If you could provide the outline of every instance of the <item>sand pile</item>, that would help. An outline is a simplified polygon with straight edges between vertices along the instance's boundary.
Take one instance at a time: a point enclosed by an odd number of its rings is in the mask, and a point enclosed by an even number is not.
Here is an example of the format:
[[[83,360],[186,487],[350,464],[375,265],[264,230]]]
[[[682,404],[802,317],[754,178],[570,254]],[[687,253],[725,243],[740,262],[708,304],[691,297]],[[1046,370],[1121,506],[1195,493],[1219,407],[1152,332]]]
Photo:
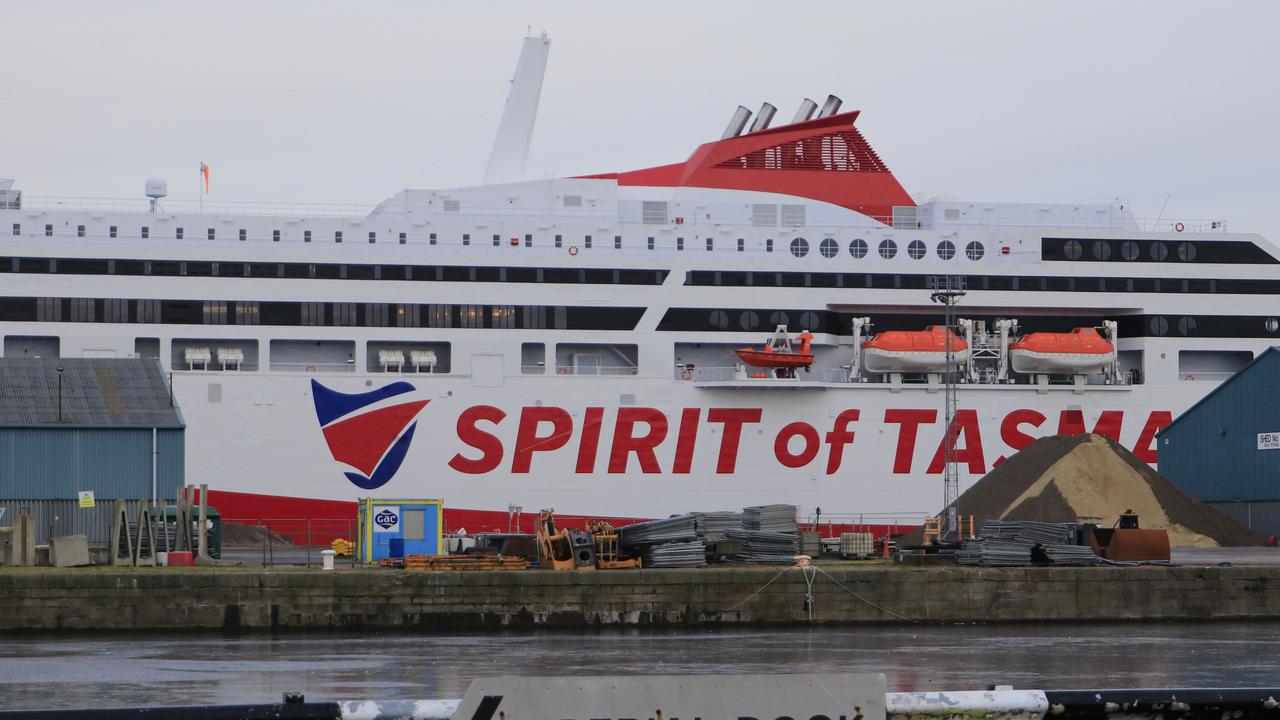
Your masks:
[[[1092,522],[1104,527],[1114,527],[1121,512],[1130,509],[1139,515],[1142,528],[1167,528],[1174,547],[1198,547],[1263,545],[1263,540],[1240,523],[1184,493],[1147,464],[1140,461],[1119,444],[1100,435],[1055,435],[1037,440],[983,477],[956,501],[960,516],[973,516],[977,525],[987,518],[1047,522]]]

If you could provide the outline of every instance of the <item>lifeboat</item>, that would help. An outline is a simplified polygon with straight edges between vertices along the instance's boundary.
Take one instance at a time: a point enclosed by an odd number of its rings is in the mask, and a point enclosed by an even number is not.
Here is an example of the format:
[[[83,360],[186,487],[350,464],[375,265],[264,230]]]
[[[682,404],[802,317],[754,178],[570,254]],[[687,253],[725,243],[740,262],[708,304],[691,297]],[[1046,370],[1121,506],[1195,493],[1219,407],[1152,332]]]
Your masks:
[[[877,334],[862,343],[863,364],[869,372],[944,372],[946,368],[946,352],[948,331],[945,326],[928,326],[924,331],[888,331]],[[966,340],[950,332],[953,371],[968,362],[969,348]]]
[[[1115,346],[1091,327],[1078,327],[1067,333],[1041,332],[1031,333],[1010,344],[1009,353],[1013,370],[1020,373],[1033,374],[1067,374],[1080,375],[1104,372],[1116,357]]]
[[[753,367],[788,370],[807,369],[813,364],[814,360],[811,350],[813,335],[807,331],[801,332],[797,338],[799,347],[793,348],[783,326],[760,349],[752,348],[740,348],[734,352],[745,364]]]

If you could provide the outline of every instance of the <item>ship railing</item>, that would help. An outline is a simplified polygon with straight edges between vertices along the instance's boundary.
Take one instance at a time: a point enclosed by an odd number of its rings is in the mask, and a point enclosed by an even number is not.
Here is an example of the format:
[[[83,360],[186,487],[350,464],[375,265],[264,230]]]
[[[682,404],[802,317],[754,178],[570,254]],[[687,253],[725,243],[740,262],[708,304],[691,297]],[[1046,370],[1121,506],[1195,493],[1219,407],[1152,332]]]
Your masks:
[[[1201,382],[1206,381],[1219,382],[1224,381],[1234,376],[1237,373],[1229,371],[1183,371],[1179,373],[1179,378],[1185,382]]]
[[[696,366],[692,368],[677,366],[675,370],[675,379],[679,380],[701,382],[730,382],[734,381],[768,383],[801,383],[810,382],[833,383],[850,383],[849,368],[824,368],[807,372],[803,370],[796,371],[796,377],[778,377],[766,368],[742,368],[734,366],[714,367],[700,367]]]
[[[595,376],[633,376],[638,375],[638,368],[634,366],[585,366],[557,365],[554,372],[558,375]]]
[[[346,204],[228,201],[194,201],[161,199],[158,204],[157,216],[176,214],[302,217],[339,217],[364,218],[374,209],[374,204]],[[126,198],[86,198],[24,195],[20,203],[23,210],[68,211],[149,213],[149,200]]]
[[[272,361],[269,368],[273,371],[279,371],[301,373],[350,373],[355,372],[356,368],[355,364],[351,362],[340,363],[330,362],[317,362],[313,363],[303,362],[278,362]]]
[[[820,514],[810,513],[802,524],[800,529],[818,531],[823,538],[838,538],[841,532],[870,532],[874,534],[888,534],[892,536],[912,531],[922,525],[929,513],[921,512],[880,512],[870,513],[828,512],[824,511]]]

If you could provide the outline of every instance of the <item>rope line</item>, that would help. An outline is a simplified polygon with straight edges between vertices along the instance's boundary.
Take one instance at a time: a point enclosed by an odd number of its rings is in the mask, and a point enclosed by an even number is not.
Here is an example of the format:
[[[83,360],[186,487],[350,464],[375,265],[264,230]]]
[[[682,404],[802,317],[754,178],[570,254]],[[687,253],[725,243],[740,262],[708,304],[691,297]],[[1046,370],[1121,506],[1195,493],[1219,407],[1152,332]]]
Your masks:
[[[873,602],[860,595],[844,585],[837,580],[827,572],[815,566],[815,570],[823,575],[834,584],[842,589],[860,601],[878,610],[895,618],[908,622],[915,622],[915,621],[896,613]]]

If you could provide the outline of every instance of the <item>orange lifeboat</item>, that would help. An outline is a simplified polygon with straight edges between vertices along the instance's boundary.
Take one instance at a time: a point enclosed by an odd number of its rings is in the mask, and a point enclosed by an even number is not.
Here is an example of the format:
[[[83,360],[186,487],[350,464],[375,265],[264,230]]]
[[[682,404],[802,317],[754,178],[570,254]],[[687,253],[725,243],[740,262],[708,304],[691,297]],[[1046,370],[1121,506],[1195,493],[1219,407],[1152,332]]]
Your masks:
[[[877,334],[862,343],[863,364],[870,372],[944,372],[946,367],[947,338],[949,334],[952,358],[952,370],[962,366],[968,361],[969,347],[966,341],[954,333],[948,332],[945,326],[933,325],[922,331],[888,331]]]
[[[1015,372],[1031,374],[1088,374],[1102,372],[1116,359],[1116,348],[1093,327],[1078,327],[1068,333],[1040,332],[1031,333],[1010,344],[1009,349],[1012,367]]]
[[[769,340],[759,349],[749,347],[736,350],[735,354],[747,365],[754,367],[791,370],[810,367],[815,362],[811,350],[813,335],[807,330],[797,335],[798,347],[793,348],[785,327],[781,326]]]

